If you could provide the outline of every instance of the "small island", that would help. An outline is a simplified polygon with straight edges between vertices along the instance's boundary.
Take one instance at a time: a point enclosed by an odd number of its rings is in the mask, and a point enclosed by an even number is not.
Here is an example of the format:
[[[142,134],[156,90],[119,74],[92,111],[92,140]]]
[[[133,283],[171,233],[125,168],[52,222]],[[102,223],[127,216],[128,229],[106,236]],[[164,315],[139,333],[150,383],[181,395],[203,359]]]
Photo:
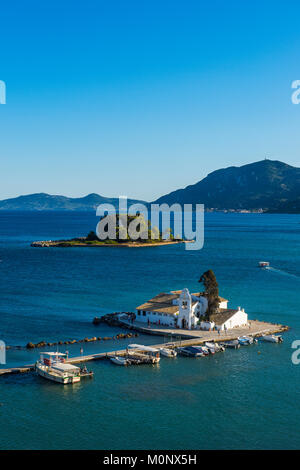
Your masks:
[[[151,222],[145,220],[144,216],[140,214],[133,216],[128,216],[125,218],[119,215],[116,216],[114,224],[115,236],[114,238],[107,238],[103,240],[99,239],[97,235],[94,231],[90,231],[86,237],[77,237],[69,239],[35,241],[31,243],[31,247],[131,247],[135,248],[142,247],[160,246],[173,244],[193,242],[195,240],[185,240],[176,236],[175,238],[170,228],[163,233],[156,227],[151,227]],[[135,224],[135,228],[139,235],[138,238],[131,238],[129,234],[130,232],[130,224]],[[111,216],[107,216],[103,217],[102,221],[106,221],[107,224],[111,222]],[[124,225],[124,219],[126,222]]]

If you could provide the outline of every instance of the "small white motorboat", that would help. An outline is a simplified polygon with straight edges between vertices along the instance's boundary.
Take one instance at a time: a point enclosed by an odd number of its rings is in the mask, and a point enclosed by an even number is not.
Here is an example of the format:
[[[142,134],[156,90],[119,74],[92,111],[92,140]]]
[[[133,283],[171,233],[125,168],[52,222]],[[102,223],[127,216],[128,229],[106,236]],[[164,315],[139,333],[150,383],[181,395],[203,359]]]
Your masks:
[[[265,268],[270,266],[270,262],[264,261],[260,261],[259,263],[259,267],[261,268]]]
[[[215,344],[214,343],[206,342],[204,347],[209,353],[210,354],[215,354],[216,350]]]
[[[129,361],[125,358],[120,356],[114,356],[109,359],[115,364],[121,366],[125,366],[129,365]]]
[[[263,341],[277,343],[282,343],[283,341],[282,337],[281,335],[277,335],[277,336],[273,334],[274,335],[263,335],[261,338]]]
[[[225,351],[225,348],[224,347],[219,345],[218,343],[210,342],[205,342],[205,346],[210,350],[211,349],[215,351],[216,352]]]
[[[171,357],[175,357],[177,356],[177,352],[175,350],[167,348],[161,348],[160,350],[160,354],[163,356],[171,358]]]

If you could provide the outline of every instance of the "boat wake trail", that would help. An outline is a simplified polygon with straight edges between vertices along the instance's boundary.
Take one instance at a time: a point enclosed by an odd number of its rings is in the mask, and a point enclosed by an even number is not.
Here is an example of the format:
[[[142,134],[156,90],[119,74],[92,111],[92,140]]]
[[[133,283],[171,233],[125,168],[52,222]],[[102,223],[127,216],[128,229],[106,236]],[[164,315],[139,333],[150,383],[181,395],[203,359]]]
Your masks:
[[[287,272],[282,270],[271,267],[267,267],[263,269],[276,273],[286,276],[298,279],[300,279],[300,276],[293,274]]]

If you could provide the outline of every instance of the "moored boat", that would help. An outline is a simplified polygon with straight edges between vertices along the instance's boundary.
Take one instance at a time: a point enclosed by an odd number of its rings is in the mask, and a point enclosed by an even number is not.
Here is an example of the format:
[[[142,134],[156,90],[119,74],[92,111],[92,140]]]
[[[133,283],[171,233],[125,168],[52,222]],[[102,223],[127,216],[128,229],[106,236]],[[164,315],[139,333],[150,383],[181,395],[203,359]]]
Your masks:
[[[205,346],[208,348],[215,348],[217,344],[218,343],[210,342],[205,342]]]
[[[214,345],[212,343],[212,345],[209,343],[205,343],[205,346],[203,346],[208,353],[213,355],[214,353],[215,355],[216,350]]]
[[[226,348],[231,348],[236,349],[240,348],[240,344],[238,340],[231,340],[233,341],[223,342],[222,345]]]
[[[40,376],[52,381],[57,382],[63,384],[67,384],[79,382],[81,378],[81,369],[78,367],[73,365],[66,362],[67,355],[63,353],[55,352],[44,352],[40,354],[40,359],[36,362],[35,367],[36,371]]]
[[[209,349],[213,349],[216,352],[224,351],[225,349],[225,348],[217,343],[211,342],[205,342],[205,346]]]
[[[263,335],[261,338],[263,341],[277,343],[282,343],[283,341],[283,339],[281,335],[277,335],[271,334],[273,335]]]
[[[127,346],[128,352],[128,358],[130,359],[131,357],[140,358],[141,363],[150,363],[154,364],[159,362],[160,360],[160,351],[159,349],[143,345],[135,344],[131,344]]]
[[[177,352],[173,349],[165,348],[161,348],[160,350],[160,354],[163,356],[168,357],[170,358],[175,357],[177,356]]]
[[[200,357],[204,356],[204,353],[197,348],[192,346],[188,346],[186,347],[182,347],[178,348],[178,352],[182,355],[192,357]]]
[[[209,353],[207,349],[205,347],[203,351],[203,347],[201,346],[193,346],[194,350],[198,351],[199,352],[201,356],[205,356],[209,355]]]
[[[115,364],[121,366],[126,366],[130,364],[129,360],[123,357],[119,356],[113,356],[109,359]]]
[[[252,337],[248,336],[243,336],[238,338],[238,341],[240,345],[249,345],[253,343],[254,341]]]
[[[204,356],[208,356],[210,354],[209,349],[205,346],[193,346],[197,349],[201,352],[202,352]]]

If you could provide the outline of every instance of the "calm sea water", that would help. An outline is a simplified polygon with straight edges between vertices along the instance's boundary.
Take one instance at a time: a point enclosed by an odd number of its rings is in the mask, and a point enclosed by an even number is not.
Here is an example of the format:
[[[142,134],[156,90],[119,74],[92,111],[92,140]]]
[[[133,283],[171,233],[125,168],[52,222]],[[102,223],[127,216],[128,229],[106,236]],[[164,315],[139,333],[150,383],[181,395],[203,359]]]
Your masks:
[[[106,362],[91,363],[96,377],[92,380],[64,387],[46,381],[32,374],[0,377],[0,449],[29,449],[230,449],[234,448],[265,449],[294,449],[300,446],[299,378],[300,367],[291,363],[291,341],[300,338],[300,215],[207,214],[205,218],[205,247],[200,251],[187,251],[181,245],[138,249],[99,248],[47,249],[30,248],[30,241],[84,235],[96,226],[96,218],[90,214],[39,213],[33,214],[0,213],[0,339],[11,345],[24,345],[29,341],[78,339],[87,336],[110,336],[119,331],[103,326],[94,327],[91,323],[94,316],[117,310],[130,310],[159,292],[187,287],[194,291],[199,289],[198,278],[209,267],[215,271],[220,287],[220,294],[229,299],[232,307],[243,306],[251,318],[287,324],[291,327],[282,345],[261,344],[200,359],[178,358],[174,360],[162,359],[159,366],[122,368]],[[34,362],[37,351],[8,350],[7,365]],[[85,352],[116,349],[127,342],[109,342],[84,345]],[[267,259],[276,270],[261,270],[257,268],[257,261]],[[139,337],[140,342],[151,344],[158,341],[155,337]],[[72,355],[79,354],[78,345],[68,348]]]

